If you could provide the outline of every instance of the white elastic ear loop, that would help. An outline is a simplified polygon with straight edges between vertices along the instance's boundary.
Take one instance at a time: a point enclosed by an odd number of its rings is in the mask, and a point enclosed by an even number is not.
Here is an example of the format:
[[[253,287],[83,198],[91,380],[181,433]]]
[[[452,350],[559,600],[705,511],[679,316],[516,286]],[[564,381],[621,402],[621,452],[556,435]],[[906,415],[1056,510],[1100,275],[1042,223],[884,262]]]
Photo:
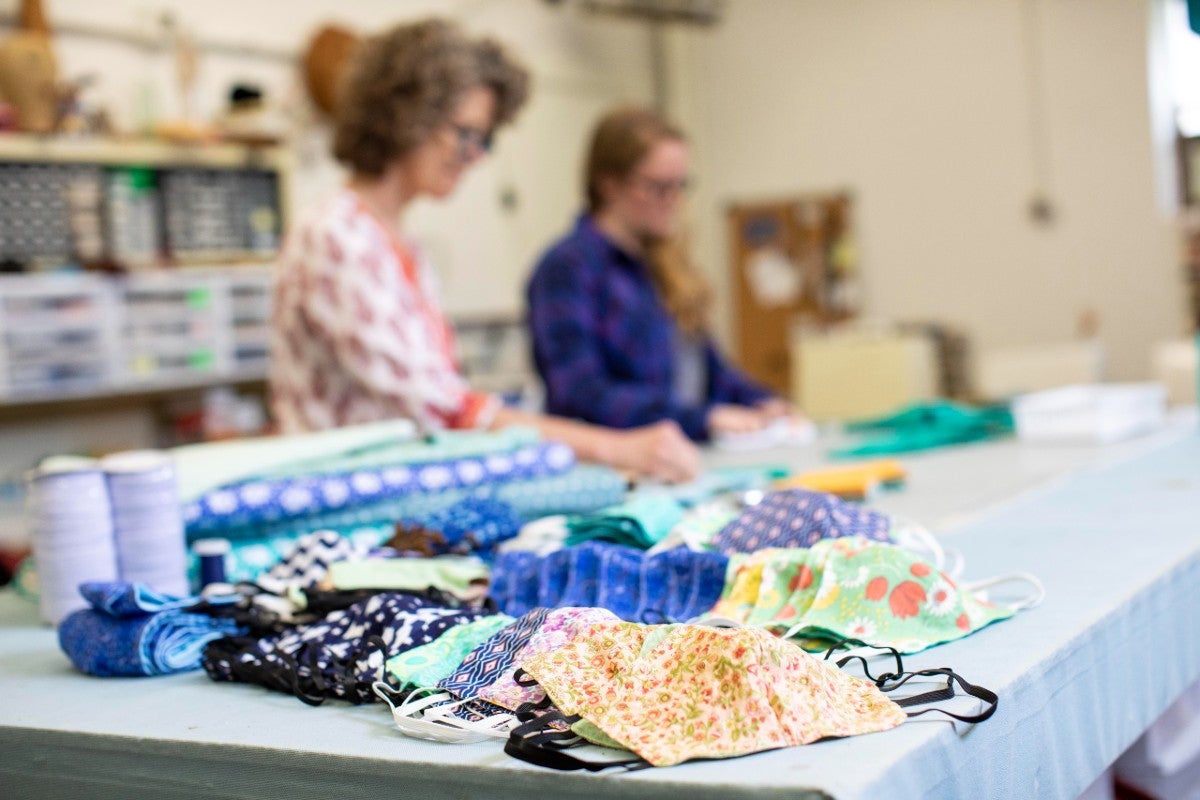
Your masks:
[[[415,690],[398,706],[393,704],[390,697],[381,690],[391,688],[381,682],[375,682],[372,689],[392,708],[393,718],[398,730],[409,737],[446,743],[462,744],[479,742],[494,738],[507,738],[508,731],[517,724],[516,716],[509,714],[501,714],[475,722],[452,717],[450,713],[468,700],[454,700],[451,694],[428,687]]]
[[[942,568],[942,572],[951,578],[957,581],[962,574],[965,568],[965,559],[961,551],[955,548],[944,548],[944,554],[947,565]]]
[[[936,538],[927,528],[912,522],[897,518],[892,518],[896,526],[891,532],[893,541],[899,546],[927,557],[939,571],[945,571],[945,552]]]
[[[515,715],[510,713],[500,713],[484,717],[478,720],[466,720],[459,717],[453,716],[452,712],[472,700],[469,698],[450,703],[445,703],[434,707],[425,712],[424,719],[433,719],[435,722],[457,727],[486,737],[507,739],[510,730],[515,727],[519,721]]]
[[[1011,582],[1023,582],[1032,586],[1033,590],[1028,597],[1015,603],[1005,604],[1006,607],[1014,611],[1019,611],[1035,607],[1041,603],[1045,595],[1044,586],[1036,576],[1025,572],[1014,572],[962,585],[964,589],[978,596],[982,590],[998,585]]]
[[[702,614],[686,621],[685,624],[698,625],[717,628],[739,628],[743,627],[742,623],[729,618],[716,616],[708,616]]]

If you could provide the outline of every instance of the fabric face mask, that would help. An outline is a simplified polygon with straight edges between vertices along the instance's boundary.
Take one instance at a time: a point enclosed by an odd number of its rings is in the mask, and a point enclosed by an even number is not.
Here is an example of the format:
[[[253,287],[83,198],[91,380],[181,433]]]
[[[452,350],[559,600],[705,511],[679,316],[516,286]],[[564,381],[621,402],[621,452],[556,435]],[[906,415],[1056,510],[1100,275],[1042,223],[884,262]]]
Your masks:
[[[547,615],[541,627],[513,659],[513,667],[519,666],[526,660],[562,647],[578,636],[586,634],[594,624],[619,621],[613,613],[603,608],[568,608],[555,609]],[[527,703],[540,703],[546,695],[540,687],[519,685],[514,678],[515,669],[509,668],[496,681],[480,690],[478,698],[513,711]]]
[[[517,722],[506,709],[479,698],[481,691],[515,669],[514,660],[543,625],[550,613],[549,609],[538,608],[524,615],[472,649],[453,672],[435,687],[416,691],[397,706],[381,692],[389,687],[376,685],[373,691],[391,706],[398,729],[407,735],[450,742],[480,741],[478,737],[501,736]]]
[[[905,721],[906,713],[871,682],[856,678],[762,630],[750,628],[722,629],[696,625],[645,626],[632,623],[607,623],[593,626],[588,636],[575,638],[559,649],[525,660],[523,667],[539,683],[563,715],[580,715],[612,741],[633,751],[654,766],[666,766],[697,758],[723,758],[812,742],[822,738],[847,736],[890,729]]]
[[[483,618],[451,628],[430,643],[413,648],[393,657],[386,662],[387,670],[399,686],[420,688],[433,687],[456,671],[468,653],[514,621],[510,616],[500,614]]]
[[[445,608],[406,594],[381,593],[341,611],[332,612],[320,621],[256,639],[247,637],[218,640],[207,647],[202,665],[213,680],[249,682],[293,694],[306,703],[317,705],[330,696],[361,704],[372,699],[372,684],[382,676],[386,659],[408,649],[432,642],[451,628],[488,615],[479,610]]]
[[[719,553],[693,551],[680,547],[653,554],[625,546],[601,542],[587,543],[551,553],[539,560],[530,553],[502,553],[493,567],[493,595],[502,611],[510,614],[528,607],[531,597],[537,595],[540,607],[602,607],[629,621],[686,620],[709,611],[720,596],[724,584],[727,558]]]
[[[529,660],[517,676],[518,683],[541,682],[556,707],[525,707],[519,716],[527,722],[513,729],[504,750],[520,760],[557,769],[598,771],[614,767],[666,766],[695,758],[727,757],[895,727],[906,719],[935,711],[962,722],[975,723],[990,718],[999,704],[996,693],[968,682],[948,667],[905,672],[902,657],[892,649],[895,671],[872,676],[865,656],[851,655],[831,663],[834,647],[821,660],[756,628],[719,629],[697,625],[644,626],[618,623],[600,624],[560,649]],[[605,747],[635,751],[635,758],[591,760],[564,752],[585,740]],[[948,700],[962,693],[984,702],[978,713],[963,714],[936,707],[909,712],[903,709]],[[884,694],[904,686],[915,678],[945,680],[937,689],[892,700]],[[861,661],[866,680],[842,672],[842,666]]]
[[[987,582],[1018,581],[1030,583],[1036,591],[1026,600],[1008,605],[993,604],[972,591],[984,588],[982,584],[958,586],[955,581],[906,549],[857,537],[822,541],[808,549],[768,550],[732,559],[725,591],[712,613],[783,634],[784,638],[797,637],[804,648],[819,650],[847,638],[910,653],[962,637],[1040,602],[1041,588],[1035,577],[1019,574]]]
[[[714,537],[712,547],[725,554],[752,553],[765,548],[789,548],[810,547],[823,540],[851,536],[861,536],[884,542],[890,541],[890,522],[887,516],[865,508],[847,503],[832,495],[803,489],[789,489],[768,494],[761,502],[748,508]]]

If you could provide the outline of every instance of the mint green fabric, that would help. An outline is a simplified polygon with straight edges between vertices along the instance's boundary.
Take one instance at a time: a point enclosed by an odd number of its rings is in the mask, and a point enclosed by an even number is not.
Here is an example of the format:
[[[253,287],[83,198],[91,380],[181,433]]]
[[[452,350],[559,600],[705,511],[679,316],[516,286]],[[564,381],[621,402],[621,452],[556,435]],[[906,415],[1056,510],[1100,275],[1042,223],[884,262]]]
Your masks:
[[[409,420],[395,420],[289,436],[269,436],[183,446],[170,450],[177,467],[180,495],[183,502],[191,502],[212,489],[253,478],[265,473],[282,469],[293,463],[315,463],[357,451],[412,441],[416,435],[416,428]]]
[[[495,432],[467,431],[441,431],[419,439],[386,441],[331,457],[291,463],[277,469],[264,472],[253,477],[262,479],[281,478],[313,474],[342,473],[397,465],[449,460],[468,457],[508,453],[541,440],[538,432],[533,428],[511,427]]]
[[[683,517],[683,507],[668,494],[647,493],[634,497],[622,504],[591,514],[574,516],[567,520],[568,536],[565,543],[572,546],[586,541],[603,540],[646,550],[658,543]]]
[[[830,456],[838,458],[849,458],[898,454],[986,440],[1009,435],[1014,431],[1014,424],[1011,409],[1005,405],[977,408],[947,401],[935,401],[907,406],[892,414],[877,418],[850,422],[845,425],[845,432],[853,434],[871,434],[861,443],[830,451]]]
[[[516,620],[512,617],[501,613],[451,628],[432,642],[403,652],[386,661],[387,671],[394,677],[401,689],[434,687],[453,674],[467,654]]]
[[[473,583],[486,582],[489,575],[488,567],[478,558],[459,556],[438,556],[430,558],[368,558],[359,560],[335,562],[329,565],[328,577],[335,589],[346,591],[364,589],[397,590],[421,590],[431,587],[460,596],[467,595]]]

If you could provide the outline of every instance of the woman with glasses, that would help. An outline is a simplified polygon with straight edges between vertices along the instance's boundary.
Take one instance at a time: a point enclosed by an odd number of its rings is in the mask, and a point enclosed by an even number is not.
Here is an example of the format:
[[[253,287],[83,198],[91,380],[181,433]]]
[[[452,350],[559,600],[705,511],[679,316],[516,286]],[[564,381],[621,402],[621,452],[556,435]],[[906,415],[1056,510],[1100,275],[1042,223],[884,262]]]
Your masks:
[[[417,245],[403,233],[399,223],[406,208],[418,197],[444,198],[452,192],[464,173],[488,151],[494,130],[510,122],[526,99],[529,75],[495,41],[470,38],[449,21],[431,20],[398,26],[360,44],[345,77],[335,117],[333,153],[350,170],[347,184],[290,230],[282,255],[275,296],[270,381],[273,411],[284,432],[307,431],[397,417],[411,418],[424,430],[534,425],[547,437],[570,443],[581,457],[669,480],[688,480],[698,471],[698,454],[675,426],[660,424],[619,432],[568,420],[531,415],[503,407],[497,397],[471,390],[458,370],[451,327],[441,309],[432,269]]]
[[[675,421],[692,440],[758,431],[779,418],[792,415],[791,407],[723,361],[707,332],[712,291],[690,263],[677,238],[678,219],[688,180],[689,152],[684,134],[657,113],[639,108],[620,108],[604,116],[594,130],[585,164],[586,210],[572,231],[543,254],[528,285],[529,318],[535,361],[546,387],[546,411],[621,429],[666,420]]]

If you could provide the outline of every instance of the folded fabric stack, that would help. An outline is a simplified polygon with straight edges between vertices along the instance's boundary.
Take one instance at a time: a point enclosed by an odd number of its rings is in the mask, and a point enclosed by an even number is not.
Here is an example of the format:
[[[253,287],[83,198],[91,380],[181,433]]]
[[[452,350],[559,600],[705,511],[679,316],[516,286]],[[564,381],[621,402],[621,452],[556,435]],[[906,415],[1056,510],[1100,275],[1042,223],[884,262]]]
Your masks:
[[[243,631],[234,621],[186,611],[200,602],[199,598],[181,598],[159,594],[142,585],[123,583],[84,583],[79,590],[91,607],[75,611],[62,621],[58,629],[59,646],[81,672],[97,676],[155,676],[199,668],[202,650],[210,641]]]
[[[590,514],[574,516],[567,521],[568,535],[565,544],[573,545],[588,541],[599,540],[635,547],[645,550],[655,546],[683,518],[684,510],[678,501],[664,493],[637,495],[625,503]]]

